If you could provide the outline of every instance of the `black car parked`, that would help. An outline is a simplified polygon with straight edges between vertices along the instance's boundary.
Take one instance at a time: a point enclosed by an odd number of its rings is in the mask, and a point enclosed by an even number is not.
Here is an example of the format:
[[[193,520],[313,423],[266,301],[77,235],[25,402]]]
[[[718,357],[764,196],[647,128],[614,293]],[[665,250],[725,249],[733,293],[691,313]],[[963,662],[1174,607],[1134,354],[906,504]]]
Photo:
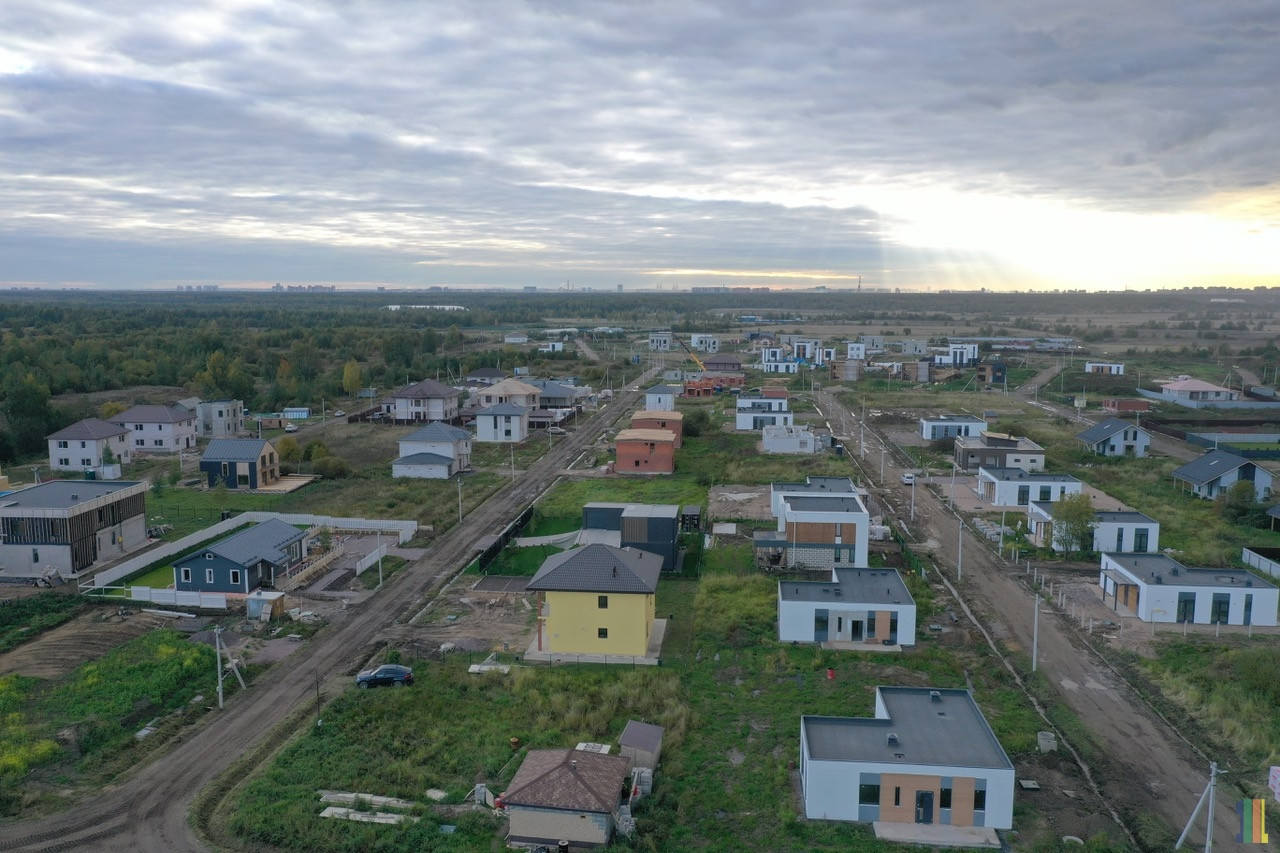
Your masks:
[[[388,685],[398,687],[412,684],[414,678],[412,668],[396,664],[387,664],[373,669],[359,672],[356,677],[356,686],[361,689],[367,689],[371,687]]]

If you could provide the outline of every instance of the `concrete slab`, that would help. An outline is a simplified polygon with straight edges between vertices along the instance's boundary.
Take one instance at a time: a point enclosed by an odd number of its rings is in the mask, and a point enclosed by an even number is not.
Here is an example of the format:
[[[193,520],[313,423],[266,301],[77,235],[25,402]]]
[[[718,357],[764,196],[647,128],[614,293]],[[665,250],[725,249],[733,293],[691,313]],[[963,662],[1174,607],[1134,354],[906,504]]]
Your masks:
[[[996,830],[989,828],[948,826],[937,824],[898,823],[877,821],[872,824],[877,839],[904,844],[916,844],[935,847],[950,847],[972,849],[1001,849],[1001,843]]]

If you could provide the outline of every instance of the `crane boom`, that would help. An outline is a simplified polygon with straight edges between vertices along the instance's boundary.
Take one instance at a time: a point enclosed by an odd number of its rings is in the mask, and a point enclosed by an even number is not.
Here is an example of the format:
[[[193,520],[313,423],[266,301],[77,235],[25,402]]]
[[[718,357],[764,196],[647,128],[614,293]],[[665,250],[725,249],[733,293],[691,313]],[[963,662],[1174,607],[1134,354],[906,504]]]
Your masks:
[[[690,356],[702,371],[706,372],[707,369],[703,363],[689,346],[682,340],[676,339],[681,346]]]

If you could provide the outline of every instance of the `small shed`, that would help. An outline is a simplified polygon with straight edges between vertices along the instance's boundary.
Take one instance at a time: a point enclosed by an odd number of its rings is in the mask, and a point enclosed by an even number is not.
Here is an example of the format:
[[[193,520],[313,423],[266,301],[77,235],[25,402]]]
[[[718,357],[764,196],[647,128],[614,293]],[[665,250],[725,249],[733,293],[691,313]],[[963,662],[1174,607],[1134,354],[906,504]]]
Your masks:
[[[680,520],[682,532],[696,532],[700,530],[702,526],[701,519],[701,506],[695,505],[682,506]]]
[[[259,589],[245,597],[247,619],[254,620],[268,621],[281,618],[284,612],[284,592]]]
[[[632,760],[633,767],[656,769],[661,753],[664,729],[659,726],[629,719],[619,740],[621,755]]]

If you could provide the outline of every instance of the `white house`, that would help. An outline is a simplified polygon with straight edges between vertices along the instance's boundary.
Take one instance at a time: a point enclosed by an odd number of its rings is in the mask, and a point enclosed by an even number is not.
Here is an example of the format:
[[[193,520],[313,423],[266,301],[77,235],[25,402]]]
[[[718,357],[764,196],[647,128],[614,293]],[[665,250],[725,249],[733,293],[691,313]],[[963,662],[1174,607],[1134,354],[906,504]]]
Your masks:
[[[867,349],[866,344],[859,341],[850,341],[846,343],[847,350],[846,355],[847,360],[866,360],[867,356]]]
[[[760,349],[761,361],[754,366],[766,373],[797,374],[799,370],[799,362],[794,358],[787,355],[785,348],[778,346],[767,346]]]
[[[810,819],[962,826],[1009,830],[1012,824],[1015,771],[1005,752],[968,690],[877,686],[874,718],[802,716],[800,729],[801,751],[800,777],[805,816]]]
[[[1109,603],[1117,611],[1123,605],[1144,622],[1190,622],[1194,624],[1212,624],[1276,626],[1280,592],[1274,584],[1243,569],[1187,568],[1163,554],[1102,553],[1099,581],[1104,603]]]
[[[648,340],[649,350],[655,352],[666,352],[670,351],[672,344],[672,333],[668,330],[656,330],[650,332]]]
[[[778,587],[778,612],[779,638],[780,642],[817,643],[855,643],[911,646],[915,644],[916,606],[899,573],[895,569],[835,568],[829,580],[813,581],[780,581]]]
[[[880,352],[884,351],[885,347],[885,339],[883,335],[863,334],[858,336],[858,341],[865,345],[867,353]]]
[[[652,411],[675,411],[675,399],[682,394],[682,389],[664,384],[660,384],[647,389],[645,399],[645,410]]]
[[[1030,472],[1043,471],[1045,464],[1045,451],[1041,446],[1027,438],[983,429],[978,435],[959,435],[955,438],[953,456],[956,465],[962,470],[971,470],[982,467],[1002,467],[1021,468]]]
[[[1224,494],[1238,481],[1253,482],[1256,499],[1263,500],[1271,490],[1273,478],[1270,472],[1247,459],[1223,450],[1213,450],[1171,472],[1174,480],[1184,484],[1197,496],[1208,499]]]
[[[500,403],[481,410],[476,413],[476,442],[520,443],[527,438],[529,430],[529,408],[511,403]]]
[[[175,453],[196,447],[196,415],[185,408],[159,405],[136,405],[112,417],[109,422],[130,429],[132,437],[131,453]]]
[[[1094,362],[1090,361],[1085,363],[1084,370],[1086,373],[1095,374],[1120,376],[1125,374],[1125,365],[1122,363],[1114,363]]]
[[[557,353],[565,351],[565,343],[562,341],[551,341],[541,344],[536,350],[541,353]]]
[[[1083,443],[1087,449],[1097,454],[1108,456],[1132,455],[1138,458],[1146,457],[1151,441],[1150,433],[1133,423],[1117,418],[1109,418],[1077,434],[1077,439]]]
[[[433,379],[428,379],[403,387],[382,401],[381,406],[383,413],[396,423],[410,423],[418,421],[450,421],[458,418],[460,392]]]
[[[694,350],[713,354],[719,352],[720,346],[720,341],[718,335],[699,333],[690,335],[690,347]]]
[[[982,418],[969,415],[940,414],[929,416],[921,416],[920,421],[920,431],[921,437],[927,440],[936,440],[961,436],[978,436],[983,431],[987,429],[987,422]]]
[[[489,407],[502,403],[508,403],[536,410],[541,404],[541,391],[538,387],[514,378],[508,378],[487,387],[475,389],[471,403],[479,408]]]
[[[795,358],[808,362],[816,364],[821,364],[821,354],[822,350],[821,341],[816,339],[796,339],[792,345],[792,353]]]
[[[1193,402],[1213,402],[1234,401],[1239,399],[1240,392],[1200,380],[1182,376],[1177,381],[1162,383],[1160,395],[1174,402],[1184,401]]]
[[[399,439],[400,457],[392,462],[393,477],[447,479],[457,473],[470,467],[471,449],[471,434],[466,430],[439,422],[433,422]]]
[[[791,426],[793,422],[793,415],[789,410],[788,400],[784,398],[739,397],[737,401],[735,429],[740,430],[760,430],[767,426]]]
[[[200,401],[195,410],[198,435],[203,438],[222,438],[239,436],[245,434],[245,409],[243,401],[226,399],[213,401]]]
[[[1153,553],[1159,550],[1160,523],[1142,513],[1130,511],[1095,511],[1091,550],[1096,553],[1111,551],[1118,552]],[[1032,501],[1028,507],[1028,520],[1031,542],[1038,547],[1050,547],[1059,552],[1065,551],[1065,545],[1053,530],[1053,502]]]
[[[977,489],[978,496],[998,507],[1027,507],[1031,501],[1054,502],[1066,495],[1082,493],[1082,483],[1074,477],[1064,474],[1053,474],[1042,472],[1029,472],[1019,468],[998,467],[990,468],[983,467],[978,470]]]
[[[512,332],[504,335],[503,342],[510,345],[528,344],[529,340],[528,334],[524,332]]]
[[[762,448],[765,453],[782,454],[811,454],[819,450],[815,434],[806,427],[788,426],[765,426],[762,430]]]
[[[131,430],[117,424],[112,424],[97,418],[90,418],[78,422],[47,436],[50,469],[56,471],[73,471],[81,473],[90,470],[101,473],[104,466],[103,455],[109,449],[114,459],[113,465],[128,464],[131,460]],[[118,471],[113,474],[119,476]]]
[[[753,535],[757,555],[767,563],[794,568],[828,571],[839,567],[867,567],[870,517],[865,505],[855,491],[843,492],[832,489],[828,491],[802,484],[786,484],[804,488],[803,492],[773,491],[771,497],[777,524],[776,530],[756,531]],[[848,478],[813,478],[838,484]]]

